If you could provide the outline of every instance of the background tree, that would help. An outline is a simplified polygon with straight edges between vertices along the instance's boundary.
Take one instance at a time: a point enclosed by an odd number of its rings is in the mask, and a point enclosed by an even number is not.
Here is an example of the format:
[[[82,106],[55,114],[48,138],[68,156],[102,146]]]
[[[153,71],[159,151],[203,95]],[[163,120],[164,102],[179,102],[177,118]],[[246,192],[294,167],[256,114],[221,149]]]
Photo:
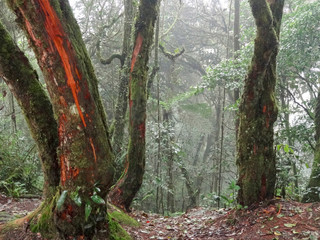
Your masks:
[[[118,181],[112,190],[109,195],[112,202],[128,211],[134,197],[141,186],[145,169],[145,142],[146,120],[147,89],[148,71],[148,63],[150,48],[153,40],[154,26],[157,14],[157,0],[143,0],[140,2],[138,16],[135,25],[135,30],[134,37],[135,41],[131,61],[129,85],[129,139],[128,152],[126,166],[123,176]]]
[[[280,27],[284,1],[251,0],[250,4],[257,28],[254,50],[254,53],[248,75],[245,80],[245,84],[240,106],[240,111],[239,115],[240,121],[238,141],[238,149],[237,164],[239,168],[239,175],[238,184],[240,188],[238,195],[238,200],[240,204],[248,206],[259,201],[272,198],[274,195],[276,176],[276,164],[275,153],[273,143],[273,125],[277,117],[277,109],[275,101],[274,92],[276,81],[276,58],[278,50]]]

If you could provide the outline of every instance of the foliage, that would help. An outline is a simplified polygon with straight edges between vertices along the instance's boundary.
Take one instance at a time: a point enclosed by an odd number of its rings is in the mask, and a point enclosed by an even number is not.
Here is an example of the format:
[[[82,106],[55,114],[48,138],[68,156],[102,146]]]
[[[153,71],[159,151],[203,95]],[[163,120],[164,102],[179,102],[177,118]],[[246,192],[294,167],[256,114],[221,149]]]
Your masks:
[[[43,180],[41,168],[39,160],[37,156],[36,150],[33,144],[28,139],[23,136],[21,132],[10,135],[5,136],[1,135],[0,140],[0,191],[4,193],[13,197],[18,197],[22,195],[27,193],[40,194],[42,188]]]

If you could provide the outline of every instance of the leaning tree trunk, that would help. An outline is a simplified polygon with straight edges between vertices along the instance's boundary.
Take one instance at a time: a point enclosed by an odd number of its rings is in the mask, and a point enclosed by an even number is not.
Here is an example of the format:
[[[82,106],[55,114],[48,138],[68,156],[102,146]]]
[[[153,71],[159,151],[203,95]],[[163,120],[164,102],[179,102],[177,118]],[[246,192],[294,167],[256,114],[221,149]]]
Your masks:
[[[135,42],[131,60],[131,65],[129,83],[129,142],[126,168],[123,175],[109,194],[112,202],[118,206],[128,210],[133,199],[140,187],[142,183],[145,167],[145,133],[146,113],[147,91],[146,93],[148,71],[148,67],[147,67],[149,56],[150,47],[153,39],[154,25],[157,13],[157,0],[142,0],[140,3],[138,16],[135,25],[135,32],[134,36]]]
[[[315,137],[316,143],[314,154],[314,159],[312,167],[312,170],[308,185],[307,186],[307,190],[306,194],[302,197],[302,202],[320,202],[320,90],[317,98],[317,102],[315,114],[315,123],[316,133]]]
[[[112,182],[113,177],[112,156],[110,143],[108,139],[106,116],[99,96],[97,82],[93,69],[82,39],[80,30],[75,20],[68,2],[64,0],[38,0],[28,1],[8,0],[9,6],[16,14],[18,23],[22,26],[35,53],[39,65],[43,73],[51,100],[54,112],[58,122],[58,137],[59,141],[58,156],[60,163],[60,189],[52,200],[52,204],[47,204],[34,220],[38,222],[38,227],[50,225],[55,225],[62,239],[78,239],[82,238],[91,239],[95,236],[99,239],[102,232],[98,230],[107,228],[107,221],[105,217],[106,205],[103,201]],[[46,121],[45,118],[38,121]],[[105,234],[101,239],[105,239]],[[47,221],[44,225],[43,221]]]
[[[58,137],[57,124],[54,118],[52,106],[47,95],[39,82],[37,73],[32,67],[24,53],[20,50],[4,27],[0,21],[0,77],[2,77],[12,92],[23,112],[29,128],[38,148],[39,156],[42,163],[42,167],[44,174],[44,180],[43,195],[45,200],[53,196],[56,192],[56,188],[59,184],[60,174],[59,166],[57,157]]]
[[[244,92],[241,100],[239,117],[240,121],[238,141],[238,150],[237,163],[239,171],[239,175],[238,184],[240,188],[238,195],[238,200],[240,204],[248,206],[265,199],[269,199],[273,197],[276,177],[275,154],[273,143],[273,125],[277,117],[277,107],[275,101],[274,92],[276,81],[276,58],[278,50],[280,26],[281,22],[284,0],[250,0],[250,4],[257,28],[255,43],[254,48],[254,53],[249,71],[245,81]]]

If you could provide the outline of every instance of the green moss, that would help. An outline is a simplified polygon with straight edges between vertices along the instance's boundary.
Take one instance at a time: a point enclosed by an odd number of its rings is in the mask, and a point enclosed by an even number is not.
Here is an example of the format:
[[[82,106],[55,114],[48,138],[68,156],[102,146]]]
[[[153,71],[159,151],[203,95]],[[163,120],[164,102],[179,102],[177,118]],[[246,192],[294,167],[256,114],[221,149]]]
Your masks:
[[[119,209],[115,207],[114,208],[115,210],[110,213],[109,214],[110,217],[117,222],[122,225],[124,225],[134,227],[139,227],[139,223],[134,219],[129,216]]]
[[[110,239],[113,240],[130,240],[132,239],[128,233],[123,229],[117,221],[113,220],[113,219],[109,213],[108,212],[109,225],[110,235]]]
[[[49,239],[53,238],[56,231],[53,220],[53,213],[52,209],[53,209],[57,198],[53,198],[50,203],[46,202],[43,202],[41,206],[31,215],[30,227],[31,231],[35,233],[39,232],[45,237]]]

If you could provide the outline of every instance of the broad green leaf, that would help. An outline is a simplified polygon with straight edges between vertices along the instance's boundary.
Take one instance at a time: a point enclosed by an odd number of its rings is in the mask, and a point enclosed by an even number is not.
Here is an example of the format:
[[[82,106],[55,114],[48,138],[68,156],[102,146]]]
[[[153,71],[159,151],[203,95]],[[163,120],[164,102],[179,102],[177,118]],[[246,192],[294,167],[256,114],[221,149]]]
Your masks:
[[[81,198],[78,193],[78,188],[77,190],[73,192],[70,194],[70,198],[74,201],[76,205],[80,207],[82,203],[82,202]]]
[[[284,147],[284,150],[287,154],[289,151],[289,145],[287,143]]]
[[[90,216],[92,209],[91,205],[88,203],[86,203],[85,208],[85,221],[87,221],[89,216]]]
[[[64,203],[66,199],[67,193],[69,191],[65,190],[64,190],[60,196],[57,202],[57,209],[60,211],[61,210]]]
[[[104,199],[100,197],[101,196],[94,194],[96,195],[91,196],[92,201],[98,204],[105,204],[105,203]]]
[[[81,198],[78,194],[72,199],[74,201],[76,205],[80,207],[82,203]]]

